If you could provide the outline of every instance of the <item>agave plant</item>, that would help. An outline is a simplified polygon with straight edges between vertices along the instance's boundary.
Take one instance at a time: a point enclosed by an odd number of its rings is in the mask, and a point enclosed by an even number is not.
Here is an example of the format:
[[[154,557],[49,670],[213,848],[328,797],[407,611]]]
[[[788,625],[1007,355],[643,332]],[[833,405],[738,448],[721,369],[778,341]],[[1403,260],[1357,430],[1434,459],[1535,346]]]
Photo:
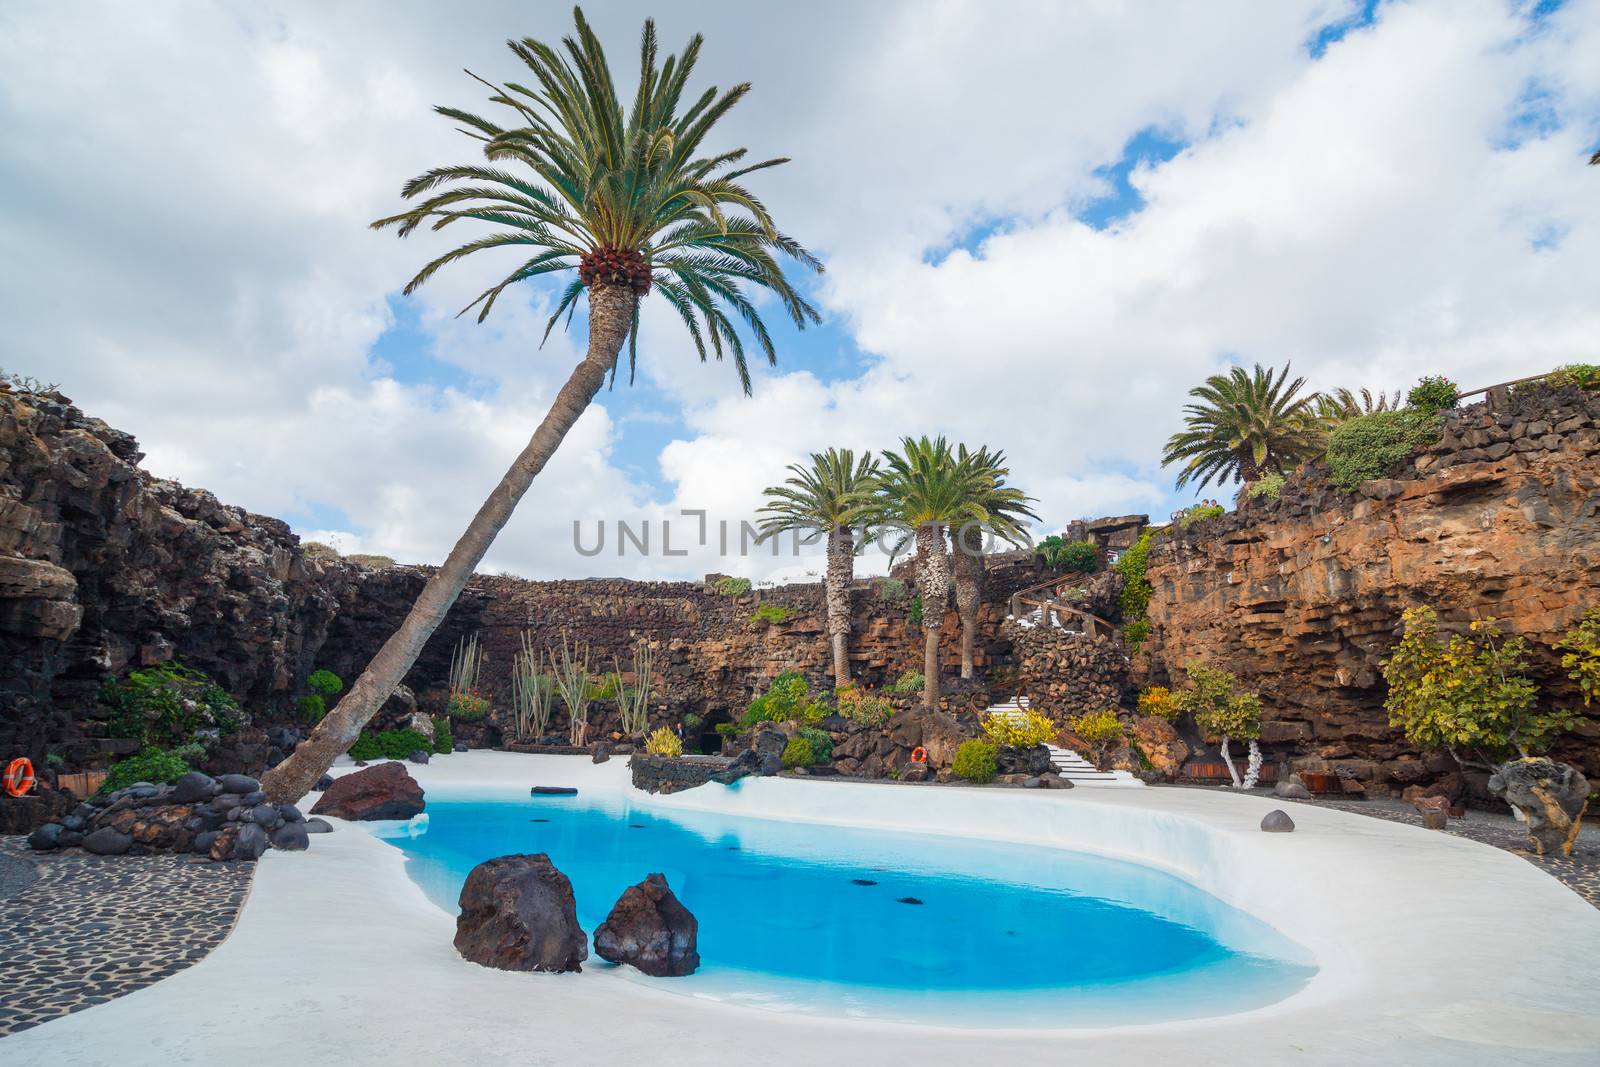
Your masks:
[[[630,381],[636,361],[640,300],[653,292],[676,311],[702,359],[729,356],[747,393],[751,382],[741,326],[769,362],[776,362],[775,346],[751,292],[766,289],[798,328],[819,321],[817,312],[792,285],[779,261],[780,255],[820,272],[821,263],[783,232],[744,178],[787,161],[780,157],[748,163],[745,148],[706,152],[707,137],[751,88],[747,83],[685,95],[703,43],[696,35],[679,54],[658,62],[655,24],[646,20],[640,45],[639,86],[630,102],[618,95],[603,48],[579,9],[574,11],[575,33],[554,46],[529,38],[507,44],[532,79],[529,83],[477,81],[489,90],[493,118],[449,106],[435,109],[477,143],[480,160],[432,169],[404,184],[402,194],[413,206],[371,224],[406,236],[425,226],[436,231],[466,223],[479,234],[424,265],[404,288],[410,294],[443,268],[486,250],[521,247],[531,255],[472,301],[481,322],[510,286],[546,275],[572,271],[544,331],[587,304],[588,347],[540,425],[422,591],[410,613],[311,737],[262,780],[274,801],[297,800],[351,744],[410,668],[525,493],[609,376],[614,384],[621,351],[627,344]]]
[[[1162,464],[1184,463],[1176,483],[1181,488],[1196,478],[1201,489],[1215,480],[1219,485],[1238,480],[1248,486],[1266,473],[1285,474],[1304,461],[1323,453],[1326,433],[1316,416],[1315,395],[1301,395],[1305,378],[1289,380],[1290,364],[1276,371],[1256,365],[1252,373],[1235,366],[1228,374],[1214,374],[1188,394],[1198,402],[1185,406],[1187,428],[1168,439]]]
[[[768,517],[762,522],[762,536],[776,536],[787,531],[822,532],[826,537],[827,558],[824,585],[835,686],[849,684],[848,639],[850,624],[850,592],[856,548],[855,529],[870,511],[879,466],[870,452],[857,456],[849,449],[829,449],[823,453],[812,453],[809,466],[794,464],[788,468],[792,475],[781,485],[765,489],[769,502],[759,510]]]

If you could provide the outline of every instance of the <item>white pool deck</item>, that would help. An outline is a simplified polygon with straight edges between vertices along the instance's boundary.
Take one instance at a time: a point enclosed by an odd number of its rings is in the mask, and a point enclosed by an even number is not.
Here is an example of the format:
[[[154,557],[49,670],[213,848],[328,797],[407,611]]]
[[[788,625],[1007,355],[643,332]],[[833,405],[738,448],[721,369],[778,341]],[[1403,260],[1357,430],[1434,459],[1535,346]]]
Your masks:
[[[196,966],[125,997],[0,1041],[0,1064],[89,1067],[167,1064],[639,1064],[978,1064],[1096,1062],[1111,1064],[1600,1064],[1600,1003],[1594,998],[1593,967],[1600,958],[1600,912],[1517,856],[1451,836],[1305,805],[1289,806],[1299,830],[1292,834],[1262,834],[1258,820],[1274,805],[1258,797],[1179,789],[1041,791],[937,788],[787,779],[750,779],[733,789],[714,785],[648,801],[663,808],[702,809],[809,822],[969,834],[1100,852],[1165,867],[1274,926],[1315,953],[1321,971],[1303,991],[1265,1009],[1202,1020],[1098,1030],[978,1031],[788,1016],[678,994],[592,966],[579,975],[534,975],[493,971],[463,961],[453,950],[454,917],[430,903],[405,873],[402,853],[352,824],[315,838],[310,852],[266,854],[236,928],[223,945]],[[473,751],[410,768],[426,789],[570,784],[590,792],[628,789],[625,758],[597,766],[581,759]]]

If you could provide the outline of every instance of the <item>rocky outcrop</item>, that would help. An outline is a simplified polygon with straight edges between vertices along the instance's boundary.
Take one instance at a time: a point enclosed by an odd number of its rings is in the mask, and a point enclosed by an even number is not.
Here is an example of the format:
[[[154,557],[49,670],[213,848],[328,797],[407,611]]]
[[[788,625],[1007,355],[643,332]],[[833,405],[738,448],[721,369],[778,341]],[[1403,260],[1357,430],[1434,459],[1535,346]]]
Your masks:
[[[1430,759],[1388,726],[1380,664],[1396,640],[1402,610],[1418,603],[1435,607],[1446,629],[1489,615],[1531,643],[1545,699],[1586,712],[1579,726],[1554,752],[1592,775],[1600,772],[1600,709],[1584,709],[1549,645],[1600,601],[1600,396],[1573,390],[1546,390],[1520,396],[1498,412],[1479,404],[1451,414],[1439,443],[1353,495],[1333,489],[1316,463],[1290,480],[1277,501],[1255,502],[1236,513],[1168,531],[1154,540],[1148,559],[1152,632],[1140,658],[1151,681],[1181,684],[1185,662],[1196,660],[1233,671],[1263,698],[1266,758],[1309,773],[1334,774],[1377,791],[1398,791],[1454,771],[1447,757]],[[1482,800],[1483,776],[1456,777]]]
[[[1007,621],[1001,631],[1012,642],[1016,664],[1016,691],[1027,694],[1036,708],[1062,723],[1069,717],[1123,706],[1131,697],[1129,651],[1120,636],[1110,637],[1070,631],[1059,627],[1022,627]]]
[[[644,973],[656,977],[691,975],[698,967],[700,959],[697,949],[698,922],[692,913],[676,898],[662,873],[652,873],[642,882],[625,890],[606,919],[595,931],[594,943],[596,954],[612,963],[632,965]]]
[[[335,779],[333,783],[319,798],[312,809],[312,815],[325,815],[356,821],[408,819],[422,812],[426,806],[424,790],[411,776],[403,763],[392,761],[362,769]]]
[[[1526,822],[1530,844],[1538,855],[1555,854],[1568,856],[1578,835],[1590,792],[1589,784],[1584,775],[1573,767],[1544,758],[1513,760],[1498,768],[1488,783],[1489,790],[1522,813]]]
[[[578,926],[571,881],[552,865],[546,853],[502,856],[473,867],[460,894],[455,948],[465,958],[483,966],[515,971],[578,972],[588,953],[586,933]]]

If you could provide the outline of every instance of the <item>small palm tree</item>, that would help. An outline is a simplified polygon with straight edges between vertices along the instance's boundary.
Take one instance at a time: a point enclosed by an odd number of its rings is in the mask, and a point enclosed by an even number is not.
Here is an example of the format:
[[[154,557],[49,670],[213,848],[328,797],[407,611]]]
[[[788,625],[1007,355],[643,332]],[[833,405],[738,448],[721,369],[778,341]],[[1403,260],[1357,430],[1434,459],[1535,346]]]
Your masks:
[[[939,640],[948,599],[950,567],[947,556],[946,531],[972,521],[984,523],[989,515],[980,502],[990,477],[967,452],[957,456],[943,436],[938,438],[902,439],[900,452],[885,451],[870,517],[873,525],[898,537],[897,551],[909,543],[915,544],[916,581],[923,612],[924,650],[924,705],[936,709],[939,697]]]
[[[961,678],[973,678],[975,641],[985,573],[984,548],[986,535],[991,534],[1013,545],[1026,544],[1027,534],[1022,519],[1039,520],[1027,503],[1033,498],[1004,483],[1009,474],[1004,451],[990,453],[986,446],[971,454],[964,445],[958,447],[958,461],[971,463],[984,477],[976,482],[977,501],[987,516],[983,523],[969,522],[951,530],[952,553],[951,559],[957,609],[962,626],[961,647]]]
[[[1402,407],[1402,393],[1397,389],[1392,395],[1381,390],[1374,394],[1366,388],[1360,389],[1359,396],[1345,387],[1331,393],[1321,393],[1316,395],[1314,404],[1316,416],[1331,428],[1351,419],[1369,414],[1398,410]]]
[[[763,494],[771,500],[759,510],[770,517],[762,521],[763,536],[776,536],[788,530],[826,533],[827,559],[824,584],[835,685],[844,687],[850,680],[847,645],[851,614],[850,596],[855,552],[855,528],[868,514],[879,465],[869,451],[857,458],[850,449],[828,449],[825,453],[812,453],[809,466],[794,464],[788,468],[792,475],[781,485],[767,488]]]
[[[684,93],[703,41],[695,35],[680,54],[658,63],[654,23],[644,22],[637,92],[629,103],[619,98],[602,46],[579,9],[574,10],[576,31],[557,47],[529,38],[507,44],[532,75],[531,85],[481,83],[489,88],[499,122],[448,106],[435,109],[481,145],[482,161],[433,169],[407,182],[401,192],[415,206],[371,224],[407,236],[427,222],[434,231],[466,221],[488,226],[487,232],[428,262],[404,288],[409,295],[445,266],[484,250],[521,247],[532,255],[471,302],[482,322],[508,286],[543,275],[574,270],[544,333],[588,299],[588,348],[530,440],[419,596],[409,615],[310,738],[265,777],[264,786],[275,801],[298,800],[352,742],[411,666],[528,488],[609,376],[614,380],[622,346],[628,343],[630,376],[635,362],[639,302],[653,290],[678,313],[701,356],[730,354],[746,392],[751,388],[744,344],[734,323],[741,322],[770,362],[776,358],[771,337],[746,288],[767,289],[799,328],[820,320],[791,284],[776,258],[781,253],[816,271],[821,265],[798,243],[778,230],[764,205],[739,179],[787,160],[744,163],[745,148],[698,156],[711,130],[749,91],[748,83],[686,99]]]
[[[1176,484],[1180,488],[1198,477],[1198,489],[1216,480],[1219,485],[1238,480],[1247,486],[1268,473],[1286,473],[1300,463],[1323,453],[1326,433],[1316,419],[1314,395],[1299,395],[1305,379],[1288,380],[1289,364],[1275,372],[1256,364],[1251,374],[1236,366],[1227,375],[1214,374],[1188,394],[1199,402],[1185,406],[1187,429],[1168,438],[1162,465],[1185,462]]]

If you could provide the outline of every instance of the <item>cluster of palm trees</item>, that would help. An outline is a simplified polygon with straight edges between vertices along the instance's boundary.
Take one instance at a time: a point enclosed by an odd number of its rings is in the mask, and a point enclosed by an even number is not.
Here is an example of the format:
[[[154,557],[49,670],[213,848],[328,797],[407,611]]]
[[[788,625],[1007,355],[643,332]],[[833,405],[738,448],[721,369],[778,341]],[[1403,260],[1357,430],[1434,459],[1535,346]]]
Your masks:
[[[788,480],[765,491],[763,533],[771,537],[786,531],[818,532],[826,537],[827,553],[824,587],[835,685],[849,684],[848,641],[854,558],[858,548],[875,539],[889,546],[892,557],[910,548],[914,551],[915,581],[923,612],[924,652],[924,704],[936,708],[939,695],[939,646],[944,614],[952,583],[962,629],[961,676],[970,679],[984,572],[983,552],[991,536],[1014,545],[1027,542],[1025,519],[1037,519],[1024,492],[1006,483],[1009,475],[1004,452],[950,444],[944,437],[902,438],[899,450],[885,450],[881,458],[840,448],[812,454],[808,464],[792,464]]]
[[[1330,393],[1304,392],[1305,378],[1290,379],[1291,363],[1275,370],[1256,364],[1250,373],[1239,367],[1211,376],[1188,394],[1196,401],[1185,406],[1186,428],[1170,437],[1163,453],[1163,465],[1182,464],[1176,483],[1179,489],[1196,480],[1196,488],[1240,482],[1247,487],[1269,475],[1286,475],[1303,462],[1320,457],[1326,451],[1328,434],[1344,422],[1366,414],[1400,409],[1401,395],[1342,389]]]

